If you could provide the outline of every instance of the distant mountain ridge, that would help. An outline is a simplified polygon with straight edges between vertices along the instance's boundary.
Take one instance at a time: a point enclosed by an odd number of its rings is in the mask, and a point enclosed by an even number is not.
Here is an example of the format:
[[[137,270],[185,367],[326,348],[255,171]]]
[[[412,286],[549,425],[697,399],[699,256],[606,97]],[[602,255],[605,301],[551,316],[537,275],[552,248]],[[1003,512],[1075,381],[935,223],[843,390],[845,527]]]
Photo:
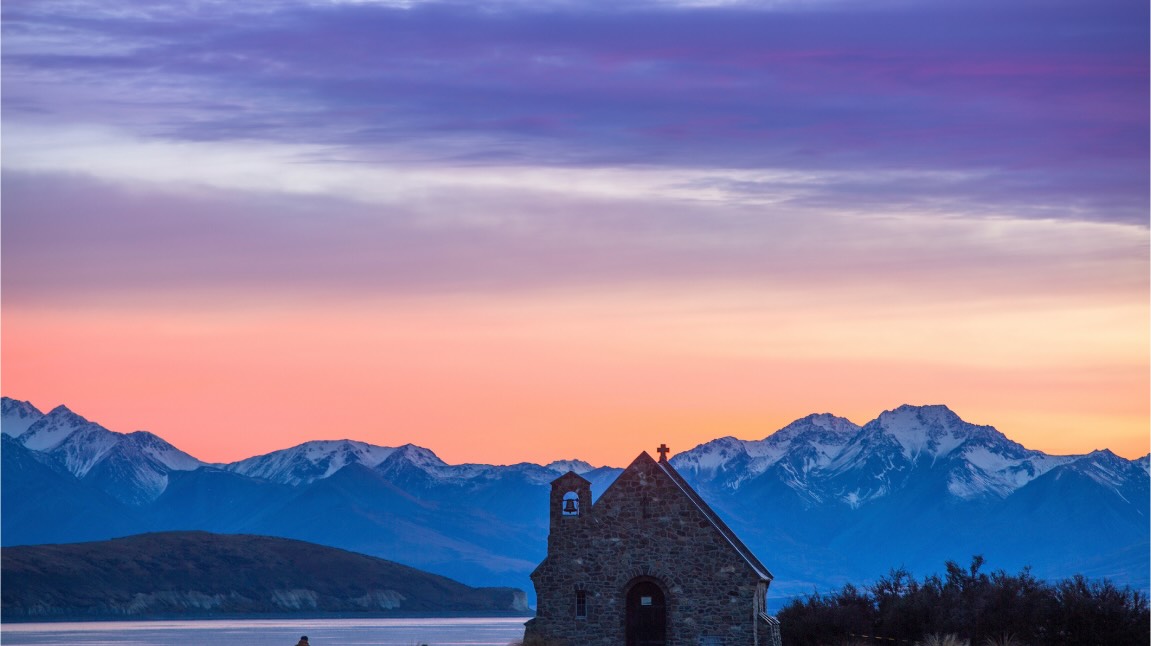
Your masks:
[[[921,461],[929,461],[931,469],[942,463],[947,466],[947,488],[950,494],[963,500],[987,496],[1003,498],[1055,467],[1086,459],[1095,454],[1079,456],[1052,456],[1020,446],[992,427],[968,424],[944,406],[904,406],[882,413],[878,418],[861,427],[844,419],[825,414],[804,417],[760,441],[745,441],[727,437],[704,444],[672,459],[677,468],[722,480],[733,489],[777,466],[786,476],[787,485],[816,502],[840,501],[854,507],[887,495],[904,483],[894,480],[911,474]]]
[[[311,441],[293,448],[253,457],[226,465],[225,469],[243,475],[293,485],[306,484],[332,475],[349,464],[362,464],[368,467],[375,467],[394,452],[395,448],[381,447],[347,439],[331,441]]]
[[[165,532],[97,542],[5,548],[0,556],[4,581],[2,620],[90,619],[168,617],[208,617],[232,614],[254,615],[313,614],[404,614],[419,613],[526,614],[528,610],[523,592],[509,588],[474,588],[390,561],[299,541],[261,536],[223,535],[200,532]]]
[[[155,500],[167,487],[169,474],[174,471],[190,471],[206,464],[179,450],[156,435],[143,431],[124,434],[111,431],[89,421],[61,404],[45,415],[29,403],[2,398],[0,405],[3,417],[0,426],[3,434],[15,437],[24,447],[37,452],[61,466],[78,479],[95,484],[97,488],[126,504],[139,505]]]
[[[1039,576],[1064,577],[1081,572],[1148,589],[1149,457],[1131,461],[1104,450],[1076,456],[1052,456],[1020,446],[992,427],[968,424],[946,406],[902,406],[861,426],[829,414],[808,415],[757,441],[722,437],[673,456],[672,463],[778,576],[772,590],[795,594],[883,574],[891,567],[934,568],[944,561],[984,554],[992,566],[1010,569],[1031,565]],[[596,497],[621,471],[573,460],[543,465],[448,465],[428,449],[412,445],[381,447],[351,440],[319,440],[228,464],[205,464],[149,433],[116,434],[60,406],[44,415],[27,403],[3,397],[3,545],[109,538],[127,533],[181,529],[285,536],[372,554],[450,576],[470,584],[529,586],[526,576],[543,557],[546,544],[548,482],[571,468],[590,480]]]

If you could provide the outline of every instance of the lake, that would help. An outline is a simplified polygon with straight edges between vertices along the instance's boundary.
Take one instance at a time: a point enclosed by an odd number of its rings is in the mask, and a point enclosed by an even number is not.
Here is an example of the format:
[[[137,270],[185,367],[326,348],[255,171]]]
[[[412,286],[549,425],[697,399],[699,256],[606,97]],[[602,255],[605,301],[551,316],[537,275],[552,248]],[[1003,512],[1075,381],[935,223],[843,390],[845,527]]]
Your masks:
[[[113,645],[156,646],[187,646],[191,644],[211,644],[215,646],[294,646],[302,635],[307,635],[312,646],[456,646],[504,646],[523,637],[523,625],[527,617],[506,618],[336,619],[230,620],[88,622],[62,623],[21,623],[0,625],[0,642],[4,645],[100,646]]]

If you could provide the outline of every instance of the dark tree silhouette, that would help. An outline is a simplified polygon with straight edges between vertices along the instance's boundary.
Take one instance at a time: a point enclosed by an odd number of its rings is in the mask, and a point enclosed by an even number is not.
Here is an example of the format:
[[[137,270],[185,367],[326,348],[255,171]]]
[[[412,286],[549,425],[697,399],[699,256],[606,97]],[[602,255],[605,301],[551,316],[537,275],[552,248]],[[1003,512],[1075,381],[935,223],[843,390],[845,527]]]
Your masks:
[[[824,595],[817,593],[791,601],[779,613],[785,643],[789,646],[824,646],[846,642],[859,635],[875,636],[912,643],[932,634],[954,634],[978,646],[988,640],[1010,635],[1014,642],[1038,646],[1146,646],[1151,627],[1147,594],[1127,587],[1119,588],[1109,581],[1093,581],[1079,575],[1053,584],[1036,579],[1027,568],[1014,576],[1001,570],[988,574],[983,571],[984,557],[975,555],[967,568],[948,560],[943,577],[934,575],[917,582],[906,569],[895,569],[864,590],[848,583],[841,590]]]

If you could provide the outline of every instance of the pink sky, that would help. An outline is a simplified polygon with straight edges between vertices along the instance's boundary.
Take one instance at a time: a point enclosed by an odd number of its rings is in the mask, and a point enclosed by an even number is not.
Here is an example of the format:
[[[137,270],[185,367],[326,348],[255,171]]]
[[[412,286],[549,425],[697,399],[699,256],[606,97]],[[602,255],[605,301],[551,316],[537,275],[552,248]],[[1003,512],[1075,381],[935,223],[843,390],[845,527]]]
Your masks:
[[[506,463],[579,458],[598,464],[622,465],[637,452],[665,442],[680,451],[725,434],[755,440],[810,412],[831,412],[861,424],[902,403],[945,403],[970,422],[993,425],[1028,447],[1064,455],[1107,447],[1131,459],[1146,453],[1147,365],[1126,354],[1126,343],[1139,343],[1147,312],[1120,308],[1094,315],[1042,310],[988,322],[984,331],[934,312],[909,321],[903,312],[855,322],[847,338],[840,338],[843,320],[853,320],[852,306],[823,307],[815,320],[804,310],[788,314],[769,309],[729,314],[720,303],[691,303],[692,294],[647,301],[642,292],[613,295],[524,295],[503,299],[417,298],[381,306],[325,302],[307,312],[290,307],[166,308],[161,312],[92,306],[62,314],[51,309],[8,310],[4,323],[5,390],[45,408],[61,403],[116,431],[152,430],[202,460],[228,462],[315,439],[349,438],[389,446],[412,442],[432,449],[448,462]],[[1110,341],[1080,352],[1061,347],[1065,339],[1093,325],[1106,325]],[[1029,331],[1037,318],[1048,328]]]

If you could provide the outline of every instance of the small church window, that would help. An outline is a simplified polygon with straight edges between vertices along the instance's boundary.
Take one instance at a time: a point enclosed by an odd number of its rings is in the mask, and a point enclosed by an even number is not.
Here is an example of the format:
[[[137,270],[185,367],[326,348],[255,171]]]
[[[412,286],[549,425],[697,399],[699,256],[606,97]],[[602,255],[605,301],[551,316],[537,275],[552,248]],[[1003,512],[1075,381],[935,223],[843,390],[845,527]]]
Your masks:
[[[563,516],[579,516],[579,502],[577,493],[575,491],[564,494],[563,501],[562,512]]]
[[[581,589],[582,590],[576,590],[575,609],[575,614],[576,618],[587,618],[587,600],[586,591]]]

